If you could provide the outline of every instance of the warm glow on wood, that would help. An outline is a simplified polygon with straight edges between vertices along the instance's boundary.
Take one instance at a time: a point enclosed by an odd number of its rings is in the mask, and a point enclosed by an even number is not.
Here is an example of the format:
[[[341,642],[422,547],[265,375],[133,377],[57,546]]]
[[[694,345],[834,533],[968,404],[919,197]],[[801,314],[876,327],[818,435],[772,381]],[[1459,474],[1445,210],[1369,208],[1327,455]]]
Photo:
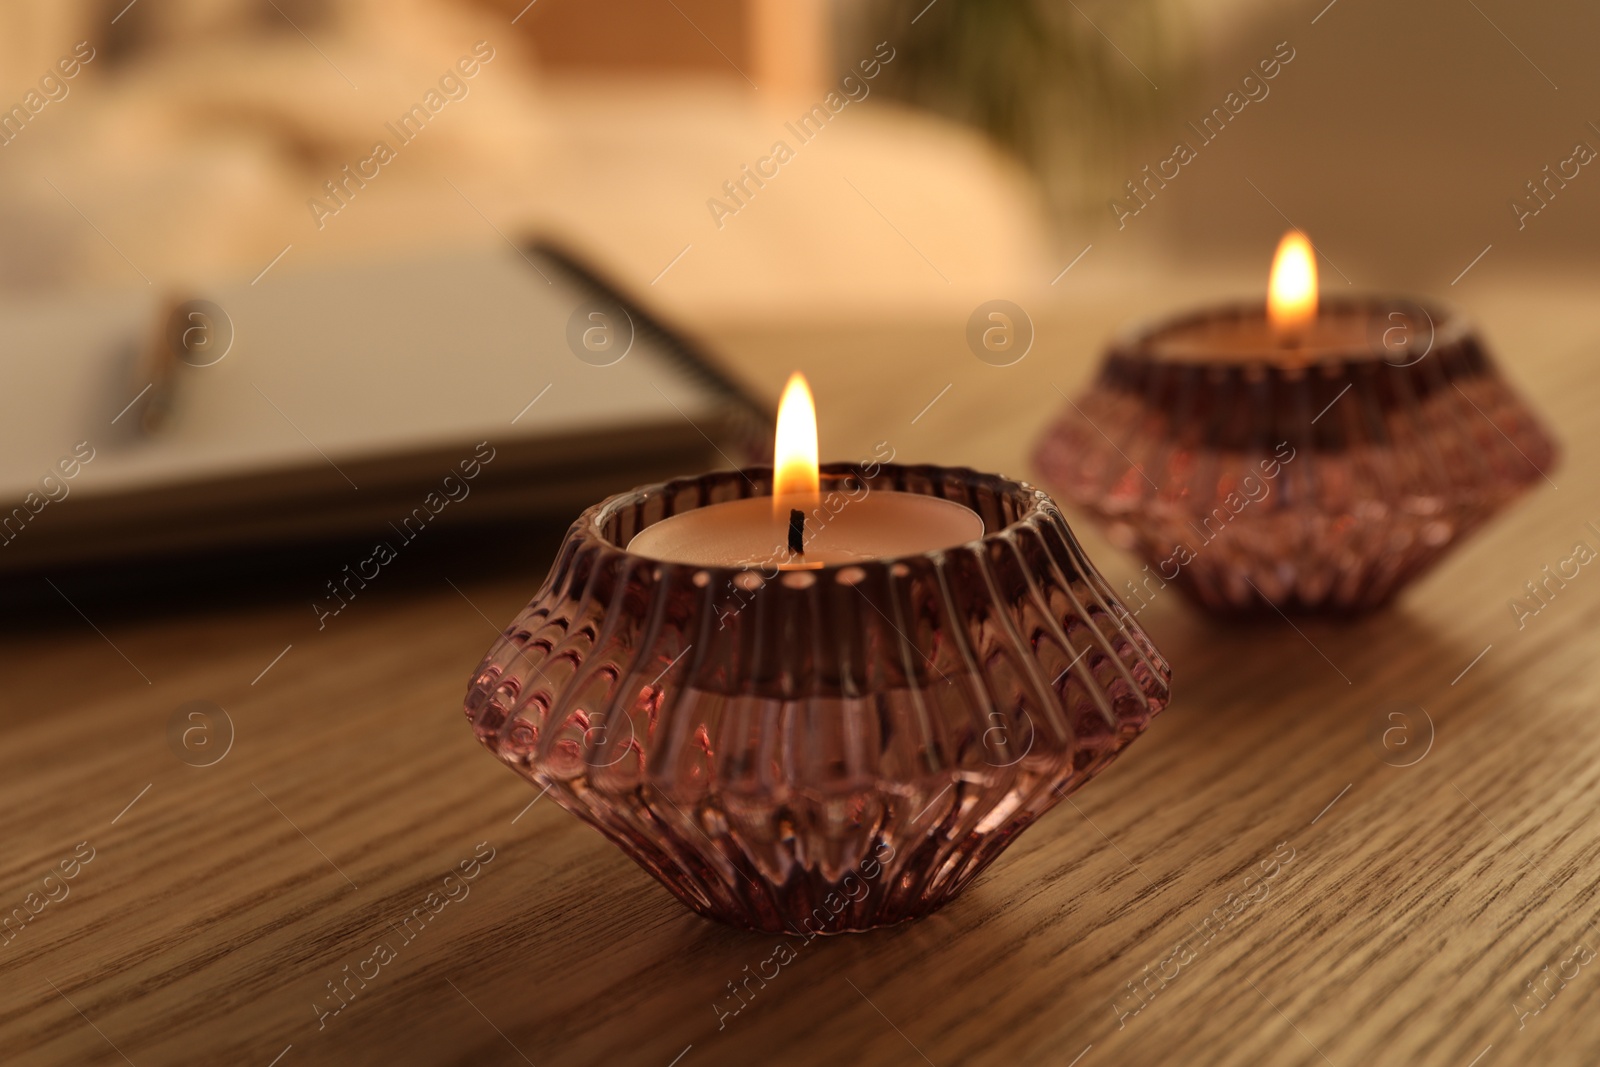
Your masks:
[[[1268,303],[1269,317],[1274,329],[1284,333],[1298,333],[1314,320],[1317,312],[1318,284],[1313,248],[1303,233],[1292,230],[1283,235],[1277,250],[1270,275]]]
[[[788,503],[779,503],[779,499],[798,497],[813,499],[819,497],[818,438],[814,401],[805,377],[797,372],[791,375],[780,401],[776,423],[774,462],[774,509],[788,508]]]

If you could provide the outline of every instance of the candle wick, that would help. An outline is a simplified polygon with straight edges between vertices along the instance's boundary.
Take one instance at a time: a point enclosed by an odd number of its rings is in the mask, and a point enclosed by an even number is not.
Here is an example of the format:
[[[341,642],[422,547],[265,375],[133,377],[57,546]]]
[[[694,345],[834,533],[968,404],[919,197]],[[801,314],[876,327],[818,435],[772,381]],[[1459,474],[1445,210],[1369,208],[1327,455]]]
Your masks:
[[[799,509],[791,509],[789,517],[788,536],[788,547],[791,552],[801,556],[804,552],[804,530],[805,516],[803,511]]]

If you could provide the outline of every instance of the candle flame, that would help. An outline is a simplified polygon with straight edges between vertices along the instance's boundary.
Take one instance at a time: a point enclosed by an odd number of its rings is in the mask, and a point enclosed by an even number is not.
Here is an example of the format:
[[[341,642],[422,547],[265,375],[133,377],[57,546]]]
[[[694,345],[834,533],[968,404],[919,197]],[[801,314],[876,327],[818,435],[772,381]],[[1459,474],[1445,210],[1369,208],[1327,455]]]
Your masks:
[[[1312,245],[1304,234],[1292,229],[1285,234],[1279,243],[1270,274],[1268,302],[1269,318],[1275,330],[1282,332],[1297,332],[1316,318],[1318,299],[1318,280]]]
[[[801,496],[812,500],[819,497],[818,440],[814,401],[806,379],[796,371],[788,381],[781,398],[776,421],[774,464],[774,485],[775,511],[789,506],[778,502],[779,498]]]

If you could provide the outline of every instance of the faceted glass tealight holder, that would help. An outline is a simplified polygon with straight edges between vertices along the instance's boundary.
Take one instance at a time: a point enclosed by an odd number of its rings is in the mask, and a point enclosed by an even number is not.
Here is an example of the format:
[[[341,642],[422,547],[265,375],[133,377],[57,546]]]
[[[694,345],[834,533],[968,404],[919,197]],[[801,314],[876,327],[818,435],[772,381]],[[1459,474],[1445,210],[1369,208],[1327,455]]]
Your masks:
[[[1325,300],[1315,325],[1295,344],[1274,334],[1262,305],[1221,308],[1178,318],[1114,342],[1096,381],[1046,430],[1034,457],[1045,483],[1104,523],[1113,542],[1138,552],[1149,564],[1124,591],[1135,612],[1171,583],[1205,608],[1224,613],[1320,612],[1355,613],[1378,608],[1531,483],[1543,480],[1556,462],[1556,447],[1533,414],[1500,376],[1483,345],[1461,319],[1410,301]]]
[[[802,570],[717,568],[662,562],[627,551],[639,529],[692,508],[771,492],[771,469],[722,472],[640,488],[591,507],[574,523],[545,585],[492,648],[471,681],[464,709],[480,741],[511,767],[609,838],[692,909],[706,916],[747,928],[806,936],[864,930],[926,915],[959,894],[1027,825],[1106,766],[1167,703],[1170,668],[1090,564],[1049,496],[1025,484],[963,469],[885,465],[869,473],[846,466],[824,466],[818,522],[869,492],[896,491],[941,496],[973,508],[985,522],[982,540],[927,554]]]

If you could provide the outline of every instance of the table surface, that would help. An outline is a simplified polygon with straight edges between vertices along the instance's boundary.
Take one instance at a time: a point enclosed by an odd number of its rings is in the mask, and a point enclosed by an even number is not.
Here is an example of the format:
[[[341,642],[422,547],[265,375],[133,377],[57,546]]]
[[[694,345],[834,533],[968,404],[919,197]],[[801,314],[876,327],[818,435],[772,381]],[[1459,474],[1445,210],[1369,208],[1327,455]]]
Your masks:
[[[1174,668],[1174,702],[1110,770],[1037,823],[951,906],[918,924],[815,942],[719,1027],[728,983],[771,954],[775,941],[695,917],[596,833],[502,767],[475,742],[459,710],[466,680],[497,632],[535,591],[554,546],[547,534],[403,560],[320,631],[308,602],[328,575],[308,570],[248,591],[201,583],[125,604],[89,583],[62,585],[73,611],[7,623],[0,659],[0,805],[5,824],[0,906],[31,914],[0,947],[0,1060],[44,1064],[681,1064],[1402,1064],[1477,1065],[1600,1062],[1600,968],[1592,962],[1600,904],[1600,723],[1594,647],[1600,580],[1583,570],[1521,626],[1508,604],[1581,541],[1598,547],[1596,324],[1591,289],[1571,278],[1449,292],[1481,321],[1505,368],[1564,442],[1564,464],[1384,613],[1353,623],[1218,625],[1169,595],[1140,616]],[[1140,300],[1062,299],[1037,311],[1036,349],[1010,369],[981,365],[963,346],[964,308],[939,322],[813,325],[718,338],[739,373],[773,395],[792,365],[811,370],[828,454],[864,456],[886,439],[901,457],[1021,472],[1037,430],[1091,372],[1100,341]],[[330,983],[343,982],[459,862],[478,856],[477,876],[334,1014]],[[1230,905],[1263,859],[1293,857],[1219,935],[1174,960],[1175,947],[1207,914]],[[168,738],[176,708],[203,699],[228,713],[192,722],[226,754],[205,768],[180,762]],[[1115,587],[1139,567],[1080,520],[1074,526]],[[1418,759],[1406,767],[1372,740],[1373,727],[1399,726]],[[1139,1002],[1129,986],[1159,971],[1167,981]],[[1384,718],[1396,702],[1422,708],[1405,723]],[[1557,972],[1541,1000],[1525,984]]]

